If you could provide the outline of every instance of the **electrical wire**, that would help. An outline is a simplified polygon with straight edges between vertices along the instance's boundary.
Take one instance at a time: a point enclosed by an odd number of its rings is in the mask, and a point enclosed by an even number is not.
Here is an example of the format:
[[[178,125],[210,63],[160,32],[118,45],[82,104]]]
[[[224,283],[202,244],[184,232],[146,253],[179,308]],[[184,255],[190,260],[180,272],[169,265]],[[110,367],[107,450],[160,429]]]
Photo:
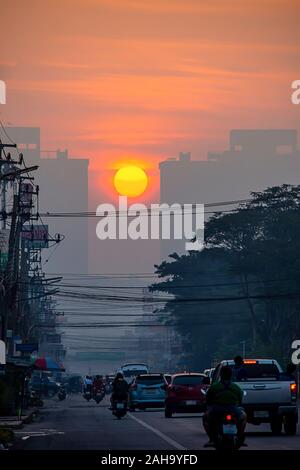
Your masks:
[[[105,290],[105,289],[109,290],[113,289],[130,290],[136,289],[137,290],[142,290],[145,288],[142,286],[111,286],[113,285],[106,286],[88,285],[88,286],[76,284],[68,284],[63,282],[57,284],[62,287],[78,288],[83,289],[92,289],[99,290],[97,289]],[[172,290],[175,289],[200,288],[214,287],[237,286],[243,286],[242,282],[220,283],[206,284],[196,285],[198,284],[192,285],[174,285],[172,282],[174,281],[166,281],[170,284],[161,287]],[[258,280],[251,280],[246,283],[248,284],[261,284],[277,282],[290,282],[294,280],[290,278],[280,279]],[[54,286],[56,283],[53,283]]]
[[[181,298],[164,297],[152,299],[148,301],[144,298],[137,297],[102,295],[88,295],[83,293],[73,292],[73,293],[62,291],[59,292],[52,295],[65,298],[69,297],[73,299],[79,298],[81,300],[85,298],[93,300],[108,300],[111,302],[122,302],[126,301],[137,302],[143,304],[149,303],[153,305],[161,303],[170,303],[174,304],[177,303],[212,302],[225,302],[238,301],[252,299],[262,300],[273,299],[285,299],[298,298],[300,297],[300,293],[289,293],[259,294],[254,295],[254,294],[239,296],[211,297],[201,297],[195,298],[191,297]]]

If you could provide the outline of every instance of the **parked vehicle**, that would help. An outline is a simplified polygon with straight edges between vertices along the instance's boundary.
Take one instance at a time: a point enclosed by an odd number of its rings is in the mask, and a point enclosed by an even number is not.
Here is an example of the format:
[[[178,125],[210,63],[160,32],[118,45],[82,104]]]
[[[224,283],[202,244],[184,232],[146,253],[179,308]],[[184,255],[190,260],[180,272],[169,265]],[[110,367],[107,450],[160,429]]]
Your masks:
[[[113,415],[120,419],[126,415],[127,411],[127,402],[124,400],[115,400],[113,404],[112,411]]]
[[[167,388],[167,393],[165,403],[165,418],[171,418],[174,413],[204,412],[206,408],[206,399],[204,391],[209,387],[209,378],[203,374],[199,373],[182,373],[173,375],[170,383]]]
[[[280,434],[283,426],[287,435],[296,435],[298,418],[297,401],[297,385],[295,380],[286,380],[282,374],[282,369],[276,360],[270,359],[245,359],[243,366],[245,373],[245,379],[241,381],[235,381],[244,392],[243,407],[247,415],[247,421],[252,424],[257,425],[264,423],[269,423],[273,434]],[[227,365],[234,368],[234,360],[224,360],[217,366],[213,375],[213,381],[219,380],[221,368]]]
[[[42,399],[40,393],[35,391],[36,390],[31,390],[30,393],[28,400],[28,404],[29,406],[33,406],[42,407],[43,405],[44,404]]]
[[[66,399],[66,391],[64,387],[62,386],[61,386],[58,391],[57,395],[59,400],[61,401],[65,399]]]
[[[29,383],[30,389],[42,395],[47,397],[51,397],[55,396],[59,389],[59,384],[55,381],[54,381],[52,377],[45,373],[40,373],[38,374],[33,374],[31,378]]]
[[[129,390],[129,397],[130,409],[134,410],[137,408],[144,410],[147,408],[155,408],[164,407],[166,392],[167,383],[165,379],[163,374],[158,373],[154,374],[152,373],[150,374],[142,374],[137,376],[134,380]]]

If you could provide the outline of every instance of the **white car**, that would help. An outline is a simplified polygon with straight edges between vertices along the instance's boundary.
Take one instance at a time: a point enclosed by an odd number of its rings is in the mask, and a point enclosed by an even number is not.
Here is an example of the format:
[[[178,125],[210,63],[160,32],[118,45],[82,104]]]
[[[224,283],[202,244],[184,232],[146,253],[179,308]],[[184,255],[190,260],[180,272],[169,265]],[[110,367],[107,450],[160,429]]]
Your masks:
[[[143,363],[127,363],[129,364],[125,364],[121,367],[120,371],[124,376],[125,380],[129,383],[131,383],[136,376],[142,374],[148,374],[149,372],[149,368],[147,364]]]

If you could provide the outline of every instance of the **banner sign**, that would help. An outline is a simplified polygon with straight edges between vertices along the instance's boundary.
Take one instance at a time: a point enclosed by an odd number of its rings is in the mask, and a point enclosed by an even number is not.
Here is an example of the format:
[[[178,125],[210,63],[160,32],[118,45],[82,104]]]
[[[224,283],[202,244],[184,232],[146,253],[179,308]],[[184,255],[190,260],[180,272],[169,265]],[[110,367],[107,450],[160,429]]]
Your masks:
[[[6,264],[7,264],[9,247],[9,238],[10,230],[8,229],[0,229],[0,270],[5,270]]]
[[[36,343],[29,343],[25,344],[19,343],[18,345],[18,343],[15,345],[16,351],[21,352],[27,352],[31,353],[35,351],[38,351],[38,344]]]
[[[22,208],[22,214],[25,218],[26,219],[30,217],[30,213],[32,206],[33,189],[33,185],[30,183],[26,183],[22,182],[20,186],[20,204]]]
[[[22,239],[27,241],[29,248],[48,248],[48,225],[30,225],[26,226],[23,226],[22,231]]]

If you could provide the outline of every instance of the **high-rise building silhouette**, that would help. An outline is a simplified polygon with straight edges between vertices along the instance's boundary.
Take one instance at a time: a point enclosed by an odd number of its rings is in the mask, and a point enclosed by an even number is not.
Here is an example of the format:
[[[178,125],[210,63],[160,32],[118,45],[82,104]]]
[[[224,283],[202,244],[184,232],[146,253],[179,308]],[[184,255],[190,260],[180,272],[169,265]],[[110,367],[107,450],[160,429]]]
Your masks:
[[[52,212],[59,213],[88,211],[88,168],[89,160],[85,158],[69,158],[68,151],[42,151],[40,141],[40,129],[35,127],[7,127],[6,131],[11,140],[17,144],[19,151],[23,153],[26,165],[38,165],[39,169],[35,173],[35,184],[40,185],[39,208],[40,213]],[[43,221],[46,225],[49,221],[49,230],[52,235],[59,233],[64,235],[65,239],[54,255],[49,257],[50,250],[45,250],[44,256],[50,259],[45,267],[48,272],[59,272],[84,273],[88,271],[88,218],[45,218]]]
[[[229,149],[219,153],[209,152],[207,160],[192,160],[190,152],[179,153],[179,158],[170,158],[160,163],[160,203],[191,203],[195,204],[237,200],[248,198],[251,191],[261,191],[271,186],[286,184],[300,184],[300,152],[297,146],[297,131],[288,129],[254,129],[252,130],[231,130],[229,141]],[[161,240],[161,259],[166,259],[171,252],[183,253],[185,249],[183,240]]]

